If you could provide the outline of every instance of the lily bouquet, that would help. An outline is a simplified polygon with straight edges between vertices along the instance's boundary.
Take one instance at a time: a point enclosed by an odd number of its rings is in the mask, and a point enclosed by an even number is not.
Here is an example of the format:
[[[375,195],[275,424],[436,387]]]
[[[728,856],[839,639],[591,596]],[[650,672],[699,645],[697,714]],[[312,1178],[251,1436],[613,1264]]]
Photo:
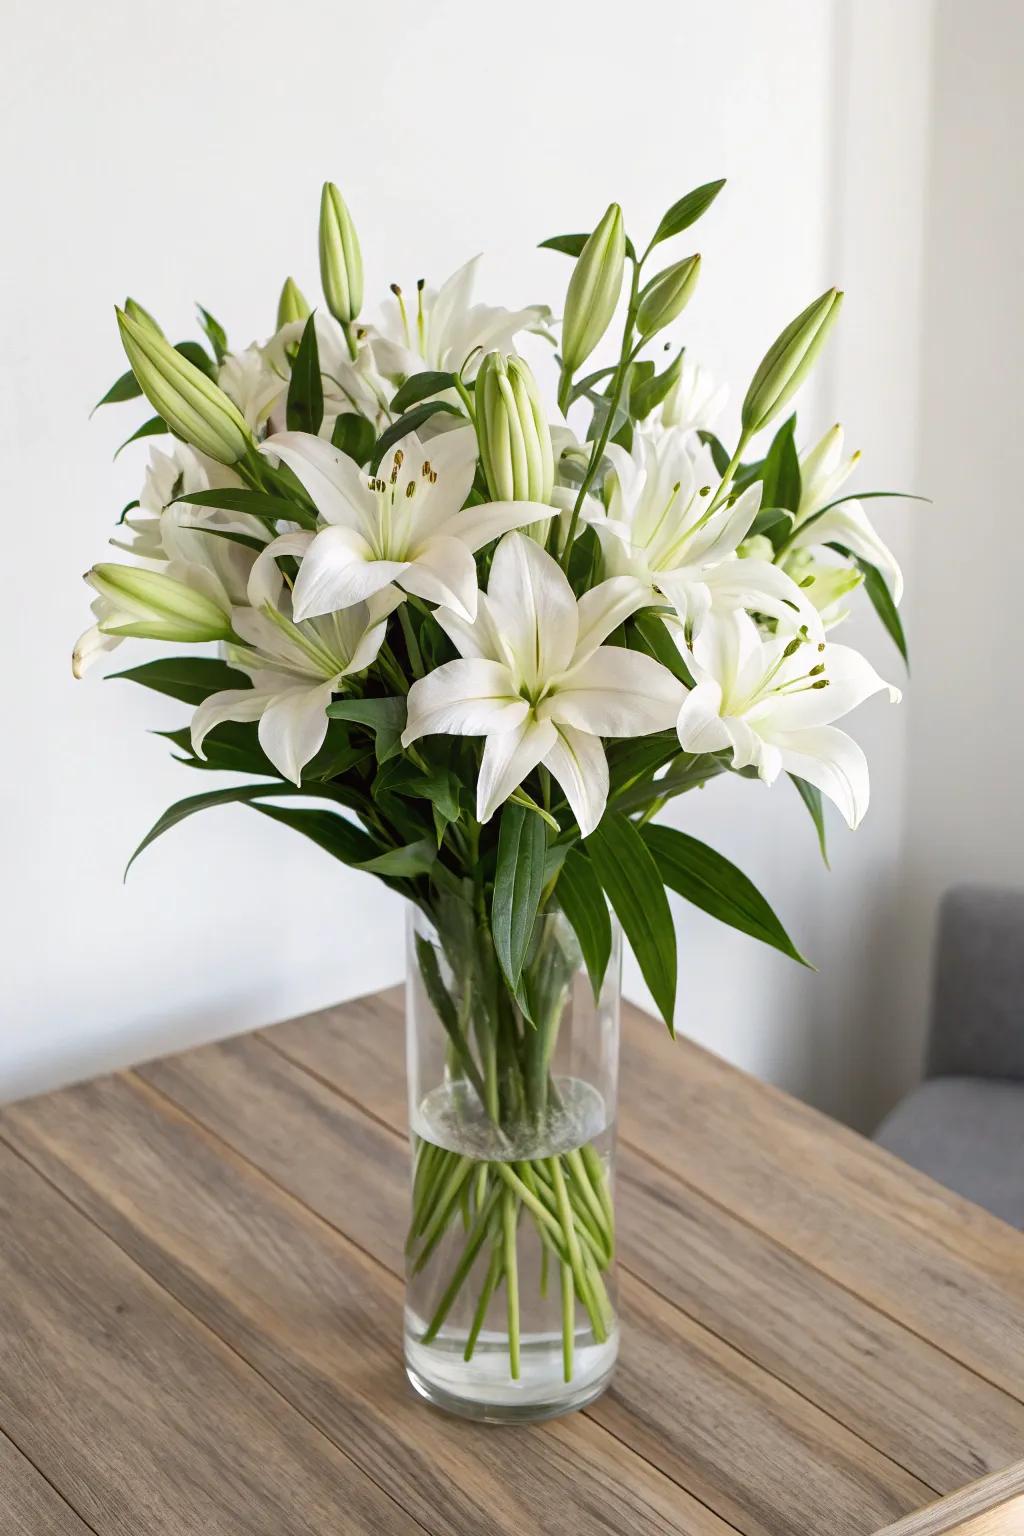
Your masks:
[[[437,1401],[486,1416],[534,1416],[586,1400],[608,1380],[615,1348],[611,1159],[619,925],[670,1029],[676,992],[676,946],[667,890],[800,961],[801,957],[765,899],[735,867],[693,836],[654,820],[667,803],[721,775],[793,782],[824,843],[823,795],[856,827],[869,802],[864,753],[834,722],[885,685],[862,655],[831,638],[861,586],[902,650],[899,566],[844,483],[854,466],[838,426],[802,454],[788,404],[820,353],[842,303],[834,288],[810,303],[768,349],[745,394],[733,447],[714,434],[725,396],[684,349],[661,351],[698,285],[699,255],[658,263],[664,247],[705,213],[724,184],[714,181],[675,202],[639,253],[613,203],[593,231],[543,241],[573,262],[557,341],[546,307],[507,310],[473,301],[474,261],[438,288],[394,286],[379,318],[364,319],[360,242],[338,189],[323,188],[318,243],[324,306],[314,312],[289,278],[270,340],[235,351],[211,313],[198,311],[206,342],[170,343],[154,319],[131,299],[116,315],[130,366],[101,404],[147,397],[155,412],[133,435],[163,438],[112,542],[133,558],[90,570],[95,622],[75,648],[75,675],[130,636],[204,648],[197,654],[164,656],[117,674],[192,706],[191,723],[165,734],[190,769],[233,775],[231,784],[184,799],[161,816],[140,847],[199,810],[236,802],[303,835],[343,863],[381,879],[410,902],[410,1097],[414,1150],[406,1351],[415,1385]],[[515,341],[529,331],[553,341],[557,378],[549,408]],[[614,360],[585,372],[589,358],[614,325]]]

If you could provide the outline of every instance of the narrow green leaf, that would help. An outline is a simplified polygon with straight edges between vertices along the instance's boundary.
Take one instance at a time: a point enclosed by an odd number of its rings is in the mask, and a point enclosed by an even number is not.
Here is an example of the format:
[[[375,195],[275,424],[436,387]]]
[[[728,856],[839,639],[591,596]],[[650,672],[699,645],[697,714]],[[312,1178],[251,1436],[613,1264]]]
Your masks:
[[[308,528],[315,527],[317,518],[307,508],[292,500],[249,489],[229,487],[215,490],[207,490],[183,494],[173,500],[189,504],[242,513],[268,523],[283,521],[297,522]]]
[[[647,611],[636,616],[634,624],[648,651],[690,689],[694,686],[694,681],[679,651],[663,621],[655,612]]]
[[[793,514],[787,508],[771,506],[762,506],[758,512],[749,530],[747,537],[764,534],[781,524],[784,525],[784,532],[787,536],[793,522]]]
[[[212,694],[221,690],[245,688],[251,684],[249,678],[220,659],[204,657],[168,657],[158,659],[128,670],[108,675],[108,680],[119,679],[129,680],[190,705],[198,705]]]
[[[336,418],[331,437],[332,444],[348,456],[361,467],[367,464],[373,451],[376,439],[376,435],[373,425],[364,417],[353,412],[344,412]]]
[[[589,232],[561,235],[547,238],[539,243],[538,249],[550,249],[577,258],[581,253],[589,237]]]
[[[203,745],[204,757],[200,758],[193,753],[189,726],[173,731],[162,731],[152,733],[167,740],[183,755],[175,759],[201,771],[238,772],[263,777],[276,774],[277,770],[265,755],[259,745],[256,725],[225,721],[208,734]]]
[[[169,429],[163,418],[158,415],[150,418],[117,448],[113,456],[115,460],[125,448],[134,441],[156,435],[163,435],[168,433]]]
[[[816,830],[821,856],[826,868],[830,867],[827,849],[826,828],[822,794],[816,786],[794,774],[788,774],[810,814]]]
[[[669,1030],[673,1033],[677,972],[676,938],[671,913],[658,867],[635,826],[618,812],[606,812],[600,824],[585,842],[594,870],[620,921],[640,967],[642,975]]]
[[[772,508],[783,508],[795,514],[799,506],[801,493],[801,472],[794,439],[797,415],[793,414],[782,425],[776,433],[764,460],[762,483],[762,506]]]
[[[373,859],[380,851],[374,839],[339,813],[333,811],[305,809],[297,810],[252,802],[252,808],[309,838],[325,851],[349,867],[356,867]]]
[[[568,849],[556,886],[556,896],[577,937],[595,997],[600,993],[611,952],[612,932],[607,902],[602,887],[587,857],[577,849]]]
[[[262,552],[267,546],[267,540],[262,539],[255,535],[243,533],[238,531],[211,526],[207,526],[202,530],[205,536],[221,538],[234,542],[258,553]]]
[[[355,866],[367,872],[395,877],[414,877],[429,872],[437,857],[437,846],[428,838],[407,845],[387,850],[359,863]]]
[[[142,391],[132,371],[128,370],[118,378],[108,391],[96,404],[93,408],[93,413],[104,405],[111,403],[122,403],[142,396]]]
[[[388,449],[409,434],[418,430],[429,418],[440,411],[459,416],[463,414],[448,402],[434,399],[420,404],[391,424],[381,435],[377,442],[371,461],[371,468],[375,473]]]
[[[400,749],[401,734],[405,727],[407,710],[405,699],[400,697],[382,698],[342,699],[331,702],[326,711],[331,718],[353,721],[371,729],[375,735],[375,746],[378,763],[383,763],[397,754]]]
[[[653,856],[664,884],[713,917],[775,948],[804,965],[809,964],[795,947],[772,909],[753,884],[736,866],[702,842],[672,827],[653,824],[640,828],[640,835]]]
[[[901,617],[884,578],[878,568],[863,559],[857,558],[855,562],[864,574],[864,589],[884,626],[898,648],[905,665],[909,668],[908,648]]]
[[[510,988],[516,992],[532,935],[543,887],[546,846],[546,829],[541,819],[519,804],[508,802],[501,813],[492,905],[492,933],[496,954]]]
[[[306,322],[293,364],[286,405],[286,424],[289,431],[304,431],[316,435],[319,431],[323,418],[324,401],[314,314],[310,314]]]
[[[197,304],[197,310],[201,325],[213,349],[218,364],[222,363],[229,350],[226,333],[221,325],[210,312],[201,305]]]
[[[453,373],[445,371],[424,370],[408,377],[392,398],[391,409],[401,414],[406,412],[413,406],[456,385],[456,377]]]
[[[724,178],[703,185],[686,194],[670,207],[660,222],[651,243],[651,248],[692,225],[707,211],[725,184]]]
[[[259,796],[309,794],[308,788],[300,790],[296,786],[280,782],[235,786],[190,797],[176,803],[163,813],[135,850],[125,869],[125,878],[135,861],[144,850],[167,831],[197,812],[222,805],[249,801]]]
[[[216,373],[215,365],[210,356],[200,343],[190,340],[186,340],[175,344],[175,350],[208,377],[212,379]]]

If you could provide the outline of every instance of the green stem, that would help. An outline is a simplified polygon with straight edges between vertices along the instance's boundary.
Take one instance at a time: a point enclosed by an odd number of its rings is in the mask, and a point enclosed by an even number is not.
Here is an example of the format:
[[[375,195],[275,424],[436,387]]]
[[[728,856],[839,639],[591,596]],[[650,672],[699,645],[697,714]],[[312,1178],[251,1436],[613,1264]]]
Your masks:
[[[454,1207],[463,1184],[468,1177],[474,1165],[470,1157],[458,1156],[440,1189],[436,1205],[422,1235],[422,1246],[414,1267],[414,1273],[418,1273],[424,1266],[444,1232],[446,1224],[445,1218]]]
[[[506,1281],[510,1375],[513,1380],[520,1379],[520,1315],[516,1234],[518,1211],[518,1204],[511,1189],[505,1188],[502,1213],[503,1223],[504,1252],[503,1259]]]
[[[492,1213],[500,1192],[500,1186],[496,1185],[485,1209],[481,1212],[468,1237],[462,1253],[434,1314],[424,1334],[421,1343],[428,1344],[436,1337],[458,1293],[467,1277],[487,1235]]]
[[[472,1358],[480,1332],[484,1323],[489,1305],[500,1279],[504,1261],[502,1245],[496,1241],[491,1253],[491,1257],[474,1313],[470,1330],[464,1352],[464,1360],[468,1362]]]
[[[566,1383],[572,1382],[574,1359],[575,1307],[574,1285],[571,1267],[563,1263],[560,1267],[560,1275],[562,1315],[563,1365],[563,1378]]]

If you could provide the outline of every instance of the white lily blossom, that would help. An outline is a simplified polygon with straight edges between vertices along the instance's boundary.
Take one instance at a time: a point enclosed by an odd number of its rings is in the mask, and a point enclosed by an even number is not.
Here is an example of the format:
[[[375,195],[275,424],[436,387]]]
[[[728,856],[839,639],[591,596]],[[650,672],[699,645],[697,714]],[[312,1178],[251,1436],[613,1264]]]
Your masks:
[[[675,428],[688,433],[712,429],[728,401],[728,385],[717,386],[714,379],[702,365],[684,355],[680,375],[661,405],[659,416],[661,425],[666,428]]]
[[[515,311],[473,302],[473,290],[480,256],[474,257],[459,269],[438,290],[417,286],[414,314],[409,299],[400,291],[384,304],[381,328],[369,334],[380,371],[397,380],[426,370],[451,371],[472,379],[486,351],[495,350],[505,353],[515,352],[514,339],[521,331],[540,328],[550,313],[545,306],[530,306]]]
[[[836,543],[878,568],[885,578],[897,605],[901,599],[904,585],[902,571],[894,555],[881,539],[858,501],[853,499],[829,506],[859,460],[859,451],[843,459],[843,428],[836,423],[810,451],[801,457],[801,497],[787,551]]]
[[[287,378],[273,365],[267,347],[254,343],[240,353],[228,353],[218,370],[217,383],[239,409],[249,426],[256,432],[264,427],[275,408],[280,405],[287,391]]]
[[[357,358],[352,359],[342,327],[330,313],[317,309],[314,319],[325,413],[319,434],[329,439],[338,415],[359,414],[369,420],[379,433],[390,421],[388,407],[393,391],[383,374],[373,346],[367,335],[359,331]],[[306,320],[287,322],[264,347],[268,365],[281,376],[284,384],[281,397],[271,413],[268,424],[272,433],[285,429],[285,403],[294,352],[300,343]]]
[[[605,511],[593,519],[609,575],[634,575],[671,604],[687,632],[697,634],[712,606],[749,608],[774,618],[790,631],[802,624],[816,630],[820,624],[812,604],[783,570],[764,559],[734,559],[736,548],[746,537],[760,507],[761,486],[757,482],[732,499],[727,496],[715,507],[719,481],[707,449],[692,452],[690,435],[679,428],[655,434],[637,433],[632,454],[612,443],[606,450],[614,471],[606,480]]]
[[[731,750],[733,768],[755,767],[760,777],[770,785],[784,769],[810,782],[835,803],[849,825],[856,828],[869,804],[868,764],[860,746],[832,723],[875,693],[887,689],[894,703],[900,692],[882,680],[863,656],[852,649],[802,637],[764,636],[745,611],[728,612],[712,612],[691,646],[679,645],[696,685],[686,696],[676,724],[680,742],[687,752],[708,753]]]
[[[228,661],[251,678],[253,687],[212,693],[195,711],[190,729],[193,748],[200,757],[206,734],[225,721],[259,722],[258,738],[263,751],[283,776],[300,786],[302,770],[321,748],[328,729],[327,707],[347,677],[365,670],[376,658],[385,637],[388,616],[402,599],[393,587],[336,613],[297,624],[289,613],[290,601],[270,548],[255,564],[249,589],[252,607],[235,607],[231,616],[233,630],[243,643],[228,645]],[[309,534],[297,533],[278,539],[278,553],[300,553]],[[279,547],[289,540],[289,551]]]
[[[414,683],[408,695],[408,723],[402,739],[406,747],[428,733],[486,736],[477,789],[477,819],[484,824],[539,763],[544,765],[560,785],[584,837],[600,822],[608,795],[608,766],[601,738],[641,735],[667,728],[677,716],[684,690],[669,670],[645,654],[601,643],[620,623],[648,599],[644,586],[628,576],[604,581],[577,600],[561,568],[533,539],[509,532],[494,553],[487,593],[480,593],[474,623],[442,608],[435,614],[462,658],[445,664]]]
[[[439,435],[427,444],[411,433],[385,457],[376,475],[369,475],[332,445],[308,434],[285,432],[267,439],[260,451],[287,464],[308,491],[325,524],[306,546],[292,597],[297,621],[351,606],[394,583],[411,595],[452,608],[470,621],[475,617],[477,597],[475,551],[508,531],[552,516],[552,507],[530,502],[492,502],[464,508],[476,470],[477,444],[474,429],[467,427]]]

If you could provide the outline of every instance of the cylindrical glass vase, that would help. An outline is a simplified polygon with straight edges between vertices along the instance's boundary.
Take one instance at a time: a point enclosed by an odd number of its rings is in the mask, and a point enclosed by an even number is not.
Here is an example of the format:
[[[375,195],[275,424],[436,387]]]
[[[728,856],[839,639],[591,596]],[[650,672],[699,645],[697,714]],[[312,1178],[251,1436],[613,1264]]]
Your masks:
[[[437,1406],[476,1419],[502,1422],[536,1420],[567,1412],[593,1400],[609,1383],[618,1351],[613,1190],[621,961],[620,929],[612,920],[612,951],[596,998],[573,930],[559,910],[538,917],[518,987],[512,992],[503,976],[489,931],[460,902],[434,926],[417,908],[409,908],[407,975],[407,1063],[412,1154],[412,1211],[407,1246],[405,1348],[407,1372],[416,1390]]]

